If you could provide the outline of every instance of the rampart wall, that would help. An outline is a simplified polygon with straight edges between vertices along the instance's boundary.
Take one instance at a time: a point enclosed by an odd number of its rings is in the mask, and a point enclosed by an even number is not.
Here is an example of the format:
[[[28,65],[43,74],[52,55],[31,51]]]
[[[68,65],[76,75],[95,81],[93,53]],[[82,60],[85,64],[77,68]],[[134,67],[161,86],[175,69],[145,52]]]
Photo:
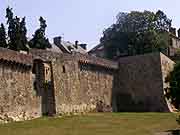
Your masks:
[[[53,70],[55,86],[55,91],[57,112],[60,113],[72,113],[96,111],[102,112],[107,111],[112,111],[111,102],[113,85],[114,77],[114,70],[116,69],[107,68],[99,65],[95,65],[77,60],[78,59],[72,59],[71,57],[71,59],[63,61],[64,60],[59,60],[54,63]]]
[[[158,53],[120,58],[118,62],[111,61],[91,56],[78,54],[64,54],[41,50],[31,50],[31,54],[27,55],[5,49],[0,48],[0,115],[0,119],[7,120],[26,120],[42,116],[44,114],[52,115],[57,114],[57,115],[82,113],[89,112],[124,112],[122,111],[131,112],[140,112],[144,111],[159,112],[165,112],[169,111],[164,95],[164,90],[168,85],[165,81],[166,76],[172,71],[175,63],[161,53]]]
[[[42,55],[42,52],[40,57],[45,61],[50,60],[52,61],[53,81],[55,94],[56,113],[60,114],[81,113],[94,111],[99,112],[107,112],[105,111],[112,112],[112,89],[115,89],[114,82],[114,74],[118,67],[118,63],[99,58],[85,55],[77,54],[71,54],[73,55],[65,54],[61,55],[61,54],[46,55]],[[38,54],[35,51],[34,54]]]
[[[32,78],[32,74],[31,70],[32,66],[32,57],[18,53],[5,49],[0,48],[0,119],[2,120],[9,121],[13,121],[13,120],[17,121],[22,120],[26,120],[34,118],[41,116],[40,104],[39,99],[36,95],[35,91],[33,89]]]
[[[117,90],[115,95],[116,95],[117,110],[121,112],[121,111],[125,111],[150,112],[148,111],[155,112],[164,112],[169,111],[164,95],[164,76],[166,76],[169,71],[169,66],[173,67],[173,62],[166,57],[166,56],[161,53],[153,53],[151,54],[127,57],[119,59],[119,69],[118,90]]]

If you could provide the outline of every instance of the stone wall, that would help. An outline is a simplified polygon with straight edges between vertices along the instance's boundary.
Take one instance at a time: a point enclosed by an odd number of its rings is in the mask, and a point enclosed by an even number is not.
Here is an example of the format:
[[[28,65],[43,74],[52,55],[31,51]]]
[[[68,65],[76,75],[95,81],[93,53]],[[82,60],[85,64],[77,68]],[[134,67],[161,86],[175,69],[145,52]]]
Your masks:
[[[170,83],[166,82],[166,79],[170,73],[174,68],[175,62],[170,59],[169,58],[162,54],[160,54],[161,61],[161,65],[162,75],[163,83],[164,95],[165,93],[165,89],[169,88],[169,84]],[[166,101],[168,105],[169,110],[172,112],[173,112],[175,108],[173,107],[168,99],[166,99]]]
[[[41,116],[40,104],[39,101],[38,97],[36,97],[36,93],[33,89],[32,78],[31,68],[24,69],[24,67],[2,63],[0,63],[0,104],[0,119],[3,120],[7,121],[11,120],[15,121],[24,120],[35,118]]]
[[[164,59],[167,59],[165,55],[157,53],[153,53],[153,54],[142,55],[129,57],[121,58],[119,60],[119,76],[118,88],[116,92],[115,90],[115,98],[117,105],[117,111],[138,111],[136,112],[143,111],[164,112],[169,111],[167,104],[164,97],[163,80],[161,61],[162,59],[162,63],[164,63]],[[166,70],[163,65],[163,68],[166,73],[167,68]],[[163,73],[164,75],[164,70]]]
[[[159,53],[120,58],[118,67],[118,63],[95,57],[85,55],[75,54],[70,55],[68,54],[62,54],[47,52],[42,52],[39,50],[34,54],[36,54],[35,58],[38,58],[45,62],[49,61],[52,66],[52,82],[55,98],[54,98],[56,114],[60,114],[81,113],[93,111],[119,111],[117,112],[126,111],[156,111],[169,111],[166,101],[164,97],[164,91],[165,85],[164,80],[165,76],[169,73],[173,62],[163,54]]]
[[[170,41],[169,50],[169,54],[167,55],[171,56],[174,56],[179,55],[180,41],[179,37],[176,36],[171,34],[170,37]]]
[[[167,57],[161,53],[157,53],[120,58],[118,62],[115,62],[86,55],[76,54],[63,54],[41,50],[32,50],[32,55],[26,55],[5,49],[0,48],[0,104],[0,121],[3,120],[9,121],[13,120],[17,121],[22,120],[26,120],[39,117],[43,114],[53,115],[56,114],[72,114],[90,112],[107,112],[116,111],[120,112],[125,111],[131,111],[135,112],[144,111],[165,112],[169,110],[167,103],[164,96],[164,89],[170,85],[164,81],[171,70],[172,71],[175,63]]]
[[[54,87],[55,103],[56,113],[59,114],[81,113],[95,111],[112,111],[112,89],[115,89],[114,82],[114,73],[118,68],[118,64],[115,62],[91,56],[78,54],[79,53],[71,54],[63,54],[40,50],[32,50],[31,52],[33,55],[34,59],[40,59],[45,62],[49,61],[52,65],[52,83]]]
[[[11,50],[0,48],[0,100],[0,121],[17,121],[30,119],[35,118],[41,116],[41,110],[40,106],[39,97],[36,96],[36,92],[33,90],[32,71],[32,59],[31,55],[25,55]]]
[[[103,66],[100,66],[87,63],[84,63],[75,58],[71,57],[70,59],[57,59],[53,63],[53,73],[55,92],[56,111],[59,115],[60,114],[81,113],[95,111],[100,111],[98,112],[105,111],[112,111],[111,103],[112,93],[114,75],[113,72],[114,69],[107,68]]]
[[[170,59],[161,53],[160,55],[161,61],[161,66],[163,81],[163,87],[164,89],[170,86],[168,85],[170,84],[166,83],[166,80],[165,82],[166,78],[169,74],[174,68],[175,62]]]

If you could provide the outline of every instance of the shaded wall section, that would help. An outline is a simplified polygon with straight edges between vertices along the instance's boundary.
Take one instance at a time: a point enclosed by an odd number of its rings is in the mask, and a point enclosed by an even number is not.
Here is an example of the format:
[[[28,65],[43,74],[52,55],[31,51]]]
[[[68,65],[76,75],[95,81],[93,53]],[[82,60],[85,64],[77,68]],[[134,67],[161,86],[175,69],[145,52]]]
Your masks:
[[[149,111],[156,112],[164,112],[169,111],[167,104],[164,97],[163,78],[162,72],[161,57],[161,56],[166,57],[160,53],[152,53],[154,54],[141,55],[137,56],[133,56],[119,59],[119,70],[118,83],[117,85],[118,89],[114,92],[115,96],[114,96],[116,103],[117,106],[116,111],[126,111],[149,112]]]

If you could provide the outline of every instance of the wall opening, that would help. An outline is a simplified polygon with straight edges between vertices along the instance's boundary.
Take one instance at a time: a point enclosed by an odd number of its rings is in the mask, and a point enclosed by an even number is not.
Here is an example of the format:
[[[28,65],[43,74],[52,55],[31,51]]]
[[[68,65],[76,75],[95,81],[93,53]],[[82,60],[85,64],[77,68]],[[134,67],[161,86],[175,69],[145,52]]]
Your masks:
[[[55,99],[54,90],[53,79],[52,70],[52,66],[50,62],[44,62],[40,60],[34,60],[33,71],[33,76],[34,88],[39,96],[41,96],[41,105],[42,115],[46,115],[51,116],[55,114],[56,113],[55,108]]]
[[[64,64],[62,67],[62,73],[66,73],[66,70]]]

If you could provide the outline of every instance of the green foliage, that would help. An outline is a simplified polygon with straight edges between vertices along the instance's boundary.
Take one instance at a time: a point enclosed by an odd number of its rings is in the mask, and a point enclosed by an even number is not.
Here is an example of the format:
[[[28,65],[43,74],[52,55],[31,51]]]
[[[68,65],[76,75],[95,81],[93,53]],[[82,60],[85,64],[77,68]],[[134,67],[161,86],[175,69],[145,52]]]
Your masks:
[[[28,50],[27,43],[27,39],[26,34],[27,32],[25,20],[25,17],[21,19],[20,18],[16,16],[14,18],[14,15],[12,11],[12,10],[13,9],[8,7],[6,10],[6,15],[8,27],[8,35],[9,39],[8,43],[9,49],[11,49],[17,51],[23,50],[27,51]]]
[[[180,115],[179,115],[176,120],[179,125],[180,125]]]
[[[103,36],[100,41],[105,47],[107,57],[112,59],[113,58],[119,54],[134,55],[138,54],[142,54],[151,52],[158,51],[166,52],[166,47],[167,49],[169,37],[168,32],[171,26],[171,21],[167,17],[162,11],[158,11],[157,13],[146,11],[142,12],[134,11],[133,12],[127,13],[119,13],[117,17],[117,22],[103,32]]]
[[[179,127],[175,121],[175,114],[169,113],[91,113],[93,114],[88,114],[81,116],[77,116],[55,117],[56,118],[48,117],[44,117],[28,121],[10,123],[6,124],[0,124],[0,131],[1,135],[40,135],[38,134],[47,135],[153,135],[160,134],[160,132],[164,132],[170,129],[178,129]]]
[[[0,26],[0,47],[8,48],[13,50],[18,51],[22,50],[27,51],[29,50],[27,38],[26,36],[27,34],[26,24],[25,17],[21,18],[14,16],[14,14],[11,7],[10,9],[9,6],[6,10],[6,14],[8,29],[7,35],[6,36],[6,31],[4,26],[2,23]],[[45,20],[44,20],[41,16],[39,20],[40,22],[40,28],[36,30],[34,36],[33,34],[33,38],[29,41],[29,44],[30,48],[35,48],[42,49],[51,48],[51,44],[49,42],[48,38],[45,37],[45,32],[47,25]]]
[[[3,24],[1,24],[0,27],[0,47],[2,47],[7,48],[8,46],[6,40],[6,33],[5,28]]]
[[[47,25],[46,26],[46,22],[41,16],[39,20],[40,22],[40,28],[36,30],[34,36],[33,34],[33,38],[30,40],[29,44],[30,48],[34,48],[41,49],[51,48],[51,44],[49,42],[48,38],[45,37],[45,32]]]
[[[177,63],[174,68],[174,69],[166,79],[166,82],[169,82],[170,86],[170,87],[166,89],[166,93],[165,96],[169,99],[170,99],[171,102],[178,110],[180,106],[180,63]]]

